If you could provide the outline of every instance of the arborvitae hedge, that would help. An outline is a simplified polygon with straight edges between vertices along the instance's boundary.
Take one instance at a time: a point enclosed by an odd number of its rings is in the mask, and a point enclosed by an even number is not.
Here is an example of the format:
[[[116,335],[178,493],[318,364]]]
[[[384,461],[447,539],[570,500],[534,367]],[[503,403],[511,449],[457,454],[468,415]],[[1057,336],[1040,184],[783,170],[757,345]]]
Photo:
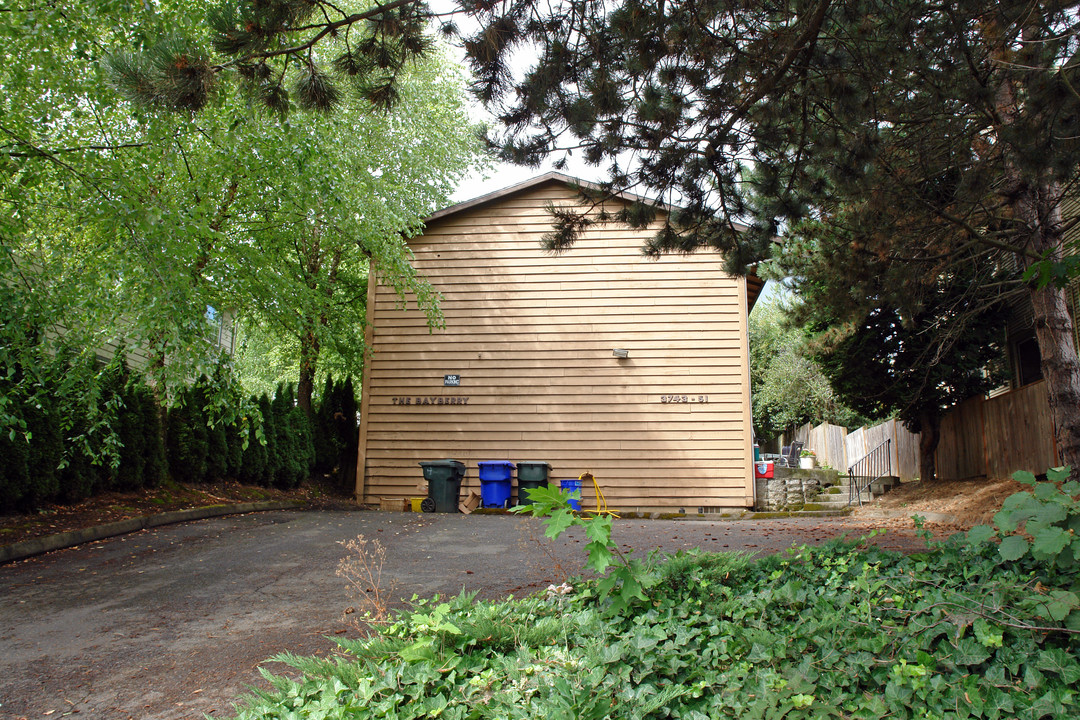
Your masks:
[[[260,418],[248,417],[248,425],[247,448],[243,450],[237,476],[240,481],[249,484],[265,484],[265,480],[268,461],[267,446],[260,441],[258,431],[264,427],[258,422]],[[251,396],[250,405],[254,407],[262,407],[261,399]]]
[[[11,395],[26,431],[0,435],[0,513],[31,510],[50,502],[74,502],[109,488],[128,490],[157,485],[167,477],[186,484],[233,478],[245,483],[294,488],[314,473],[337,473],[343,489],[352,489],[356,452],[356,400],[350,379],[338,383],[329,378],[311,421],[296,404],[293,385],[281,385],[273,397],[250,398],[250,407],[260,411],[209,428],[205,409],[220,390],[206,377],[178,393],[176,405],[164,414],[153,391],[117,357],[106,369],[82,374],[98,383],[96,404],[88,409],[66,401],[61,383],[34,404]],[[13,386],[0,376],[0,393]],[[71,360],[56,358],[57,368]]]
[[[243,445],[247,430],[241,423],[226,426],[226,477],[238,479],[243,461]]]
[[[263,393],[259,399],[259,407],[262,418],[266,453],[266,463],[259,483],[268,486],[272,484],[280,466],[280,456],[278,439],[276,427],[276,419],[273,412],[272,403],[267,394]]]
[[[192,387],[181,392],[176,406],[168,412],[167,443],[168,463],[171,477],[177,481],[185,483],[197,483],[205,481],[207,470],[207,457],[209,453],[209,433],[200,401],[200,394]]]
[[[315,473],[324,474],[332,472],[337,465],[340,449],[337,435],[334,430],[334,384],[332,376],[328,373],[323,391],[313,414],[313,443],[315,455]]]
[[[144,468],[142,481],[144,486],[153,487],[161,483],[167,475],[167,458],[165,450],[161,408],[158,404],[152,390],[141,383],[136,383],[135,392],[139,407],[139,413],[146,443],[146,462]]]

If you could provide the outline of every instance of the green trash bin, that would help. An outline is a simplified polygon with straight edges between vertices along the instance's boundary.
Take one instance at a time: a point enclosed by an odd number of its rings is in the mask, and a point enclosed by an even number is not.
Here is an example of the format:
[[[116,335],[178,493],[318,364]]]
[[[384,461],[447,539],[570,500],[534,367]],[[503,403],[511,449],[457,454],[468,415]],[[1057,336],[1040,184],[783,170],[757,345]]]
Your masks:
[[[424,477],[428,482],[428,498],[433,501],[434,506],[433,511],[443,513],[459,513],[459,497],[461,482],[465,474],[466,466],[461,462],[450,459],[434,461],[427,461],[419,463],[423,470]]]
[[[549,463],[541,461],[521,461],[517,464],[518,486],[518,505],[528,505],[533,503],[528,498],[528,490],[548,485],[551,468]]]

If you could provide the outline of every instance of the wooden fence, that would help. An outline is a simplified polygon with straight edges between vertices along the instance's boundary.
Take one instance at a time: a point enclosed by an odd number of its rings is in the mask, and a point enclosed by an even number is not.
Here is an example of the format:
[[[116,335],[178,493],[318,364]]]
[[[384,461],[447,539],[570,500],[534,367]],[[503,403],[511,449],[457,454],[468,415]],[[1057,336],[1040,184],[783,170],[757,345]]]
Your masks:
[[[982,477],[993,479],[1009,477],[1015,470],[1028,470],[1037,474],[1060,464],[1049,409],[1045,381],[1036,382],[990,398],[977,397],[968,400],[953,409],[942,419],[940,440],[936,455],[937,474],[940,479],[955,480]]]
[[[804,449],[812,449],[815,453],[819,465],[825,465],[843,472],[847,469],[846,461],[847,457],[845,445],[846,428],[839,426],[827,424],[821,424],[816,427],[806,424],[795,431],[794,440],[804,442]]]
[[[872,427],[862,427],[849,433],[846,429],[840,426],[825,424],[814,427],[808,424],[795,430],[794,439],[803,441],[806,448],[813,449],[820,463],[828,465],[843,472],[887,439],[892,440],[891,446],[892,456],[891,464],[895,475],[907,482],[919,476],[919,435],[912,433],[896,420],[890,420]]]

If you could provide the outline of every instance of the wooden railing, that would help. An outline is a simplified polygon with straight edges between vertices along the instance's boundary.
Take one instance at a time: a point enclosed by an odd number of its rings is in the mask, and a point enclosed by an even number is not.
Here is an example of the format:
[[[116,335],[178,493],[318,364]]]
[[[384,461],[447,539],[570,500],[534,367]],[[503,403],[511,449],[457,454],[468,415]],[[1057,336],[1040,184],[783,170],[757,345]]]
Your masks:
[[[886,439],[854,464],[848,468],[849,482],[849,505],[856,501],[861,505],[863,501],[863,493],[867,491],[873,483],[883,477],[892,475],[892,468],[891,439]]]

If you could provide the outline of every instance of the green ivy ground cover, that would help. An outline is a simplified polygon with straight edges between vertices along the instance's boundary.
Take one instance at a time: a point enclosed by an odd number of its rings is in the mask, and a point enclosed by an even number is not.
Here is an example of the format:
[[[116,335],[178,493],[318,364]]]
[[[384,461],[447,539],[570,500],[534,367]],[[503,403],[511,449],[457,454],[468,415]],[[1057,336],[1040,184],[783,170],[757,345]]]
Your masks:
[[[1061,718],[1080,717],[1080,615],[1075,572],[1067,559],[1016,553],[1015,542],[1000,543],[1024,527],[1016,509],[1023,506],[1027,521],[1069,523],[1076,505],[1067,502],[1080,488],[1065,485],[1054,500],[1048,490],[1036,490],[1037,505],[1015,502],[1001,514],[999,529],[985,528],[909,557],[855,542],[835,542],[756,560],[729,554],[682,554],[634,568],[633,574],[642,591],[623,596],[594,582],[575,583],[573,592],[497,602],[477,601],[474,596],[418,601],[368,640],[338,640],[343,655],[335,660],[279,656],[298,671],[294,679],[267,674],[276,689],[245,700],[237,718],[538,718],[574,720],[585,718]],[[1047,502],[1067,506],[1064,513],[1041,514]]]

